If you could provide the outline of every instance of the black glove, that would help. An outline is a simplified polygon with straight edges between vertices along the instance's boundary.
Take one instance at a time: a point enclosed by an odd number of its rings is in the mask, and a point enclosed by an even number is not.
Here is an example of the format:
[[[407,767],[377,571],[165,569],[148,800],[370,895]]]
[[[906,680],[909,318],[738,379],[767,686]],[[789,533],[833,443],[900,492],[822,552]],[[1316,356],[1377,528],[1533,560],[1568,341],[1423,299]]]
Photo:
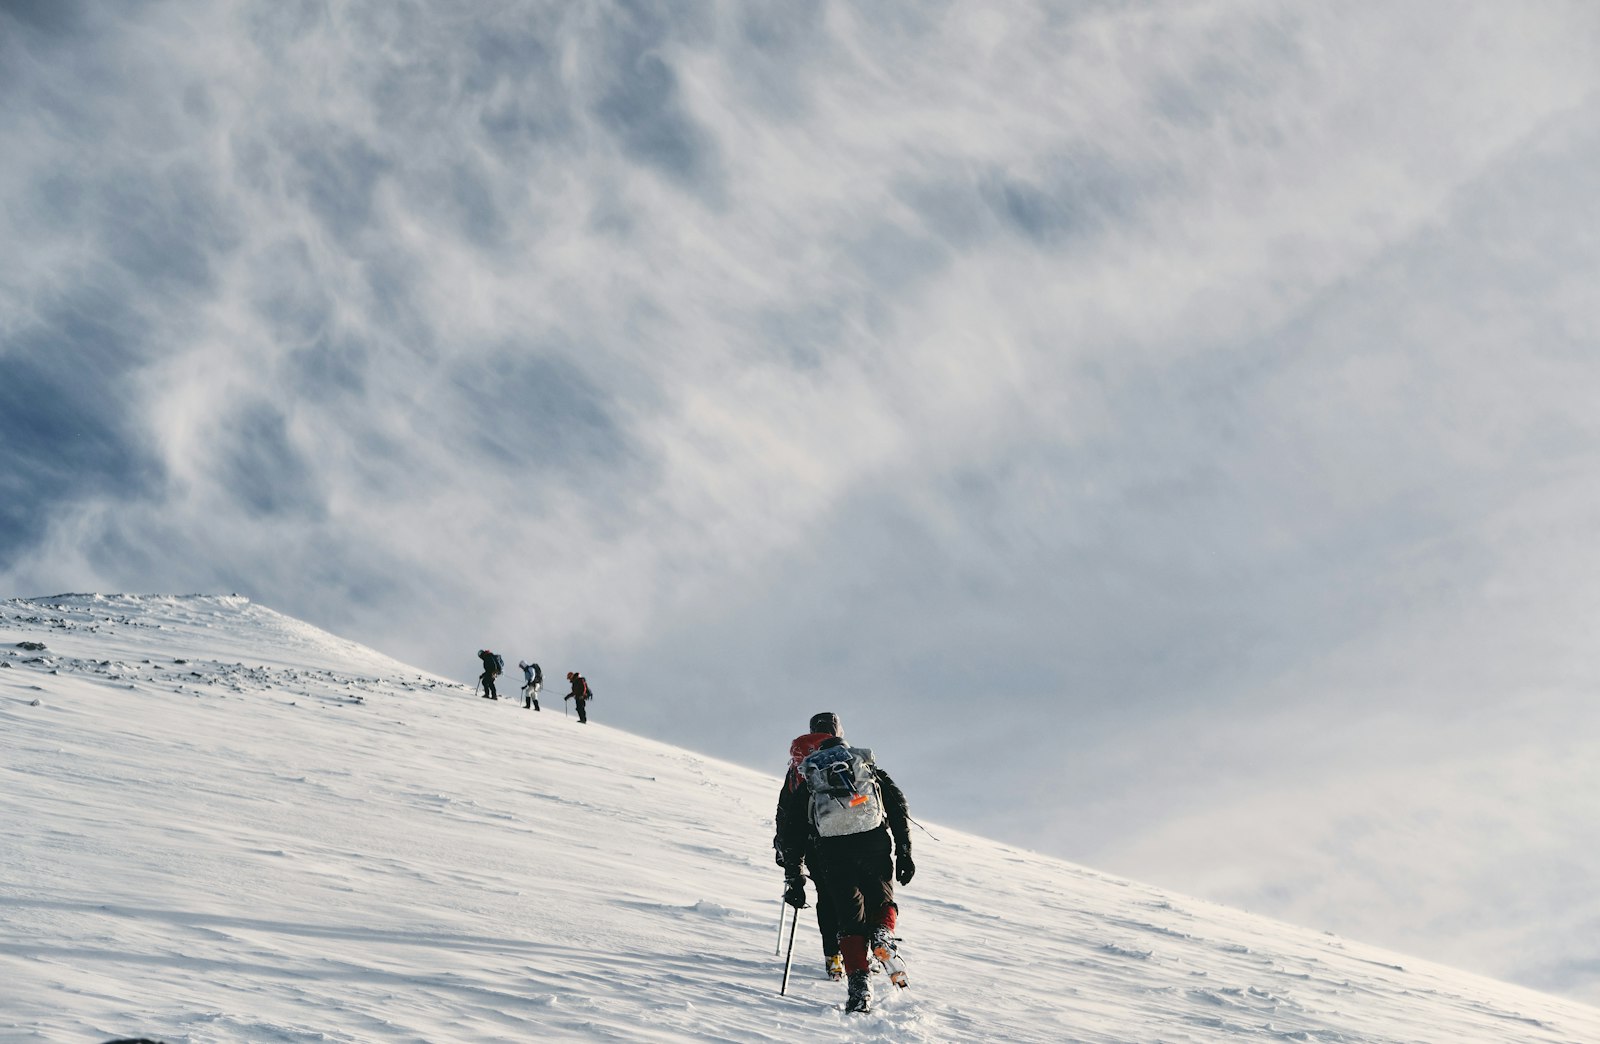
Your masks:
[[[895,873],[896,881],[902,885],[909,884],[915,873],[915,865],[912,859],[909,845],[897,848],[895,859],[896,866]]]
[[[806,877],[800,874],[791,874],[785,878],[785,888],[783,899],[785,903],[797,909],[804,908],[808,905],[805,888]]]

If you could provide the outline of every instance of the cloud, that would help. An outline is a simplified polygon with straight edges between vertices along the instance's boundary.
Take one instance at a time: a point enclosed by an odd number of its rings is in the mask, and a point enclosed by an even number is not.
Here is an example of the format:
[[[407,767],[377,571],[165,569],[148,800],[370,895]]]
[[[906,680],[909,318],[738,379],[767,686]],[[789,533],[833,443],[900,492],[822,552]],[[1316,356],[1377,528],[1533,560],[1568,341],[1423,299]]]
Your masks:
[[[0,442],[8,462],[0,482],[0,561],[10,561],[40,540],[49,524],[52,506],[63,500],[98,494],[138,499],[159,489],[164,474],[160,461],[140,437],[123,384],[133,363],[116,324],[66,313],[50,326],[32,329],[10,341],[14,352],[0,360]]]
[[[679,183],[713,200],[722,193],[714,140],[685,107],[676,70],[662,51],[685,27],[702,21],[706,15],[692,4],[668,8],[648,3],[619,3],[604,35],[607,44],[597,68],[611,71],[602,85],[593,110],[601,125],[611,132],[629,156]]]
[[[307,458],[297,449],[289,435],[287,419],[283,413],[268,403],[243,404],[227,430],[228,442],[223,454],[221,480],[252,517],[268,517],[279,514],[301,512],[320,517],[325,511],[324,501]]]
[[[70,0],[9,0],[4,10],[0,12],[13,24],[37,34],[42,38],[68,36],[81,25],[81,5]]]

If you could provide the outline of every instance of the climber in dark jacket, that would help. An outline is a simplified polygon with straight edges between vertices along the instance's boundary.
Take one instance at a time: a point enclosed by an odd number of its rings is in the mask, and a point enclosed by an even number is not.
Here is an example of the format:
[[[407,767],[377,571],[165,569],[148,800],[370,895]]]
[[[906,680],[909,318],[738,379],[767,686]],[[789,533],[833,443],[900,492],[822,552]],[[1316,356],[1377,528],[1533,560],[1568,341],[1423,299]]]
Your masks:
[[[491,651],[486,649],[480,649],[477,654],[485,667],[479,678],[482,688],[482,694],[485,698],[498,699],[498,695],[495,683],[495,679],[501,671],[501,662],[499,657]]]
[[[812,782],[780,798],[778,853],[786,872],[786,903],[804,905],[804,890],[796,889],[807,861],[831,900],[839,934],[841,954],[850,989],[847,1011],[865,1011],[870,1002],[868,949],[887,965],[894,959],[894,934],[898,911],[894,898],[894,881],[907,885],[915,872],[909,834],[910,817],[904,793],[872,760],[870,751],[849,746],[842,737],[837,716],[827,712],[813,716],[811,730],[830,734],[800,765],[800,774],[810,780],[812,769],[831,749],[846,748],[851,762],[867,766],[881,806],[881,822],[852,830],[850,809],[860,800],[863,809],[871,806],[870,797],[834,798],[843,812],[841,825],[816,823],[815,808],[831,809],[828,798],[814,804]],[[818,834],[808,847],[808,832],[814,828]]]
[[[563,699],[574,699],[579,722],[587,723],[586,704],[594,696],[585,678],[580,674],[574,671],[569,671],[566,676],[571,684],[571,691]]]

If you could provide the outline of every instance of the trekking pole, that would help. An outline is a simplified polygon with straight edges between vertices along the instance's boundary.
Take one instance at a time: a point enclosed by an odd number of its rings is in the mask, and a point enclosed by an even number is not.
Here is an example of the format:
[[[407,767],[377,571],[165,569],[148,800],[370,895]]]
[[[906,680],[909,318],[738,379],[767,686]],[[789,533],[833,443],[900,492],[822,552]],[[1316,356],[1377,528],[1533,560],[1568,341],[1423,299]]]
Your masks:
[[[774,956],[780,955],[782,944],[782,929],[787,905],[787,903],[780,898],[780,914],[778,925],[777,938],[775,942]]]
[[[786,995],[787,983],[789,979],[794,943],[799,911],[798,906],[794,910],[794,916],[791,922],[791,928],[788,947],[788,951],[785,961],[783,976],[780,992],[780,996]]]

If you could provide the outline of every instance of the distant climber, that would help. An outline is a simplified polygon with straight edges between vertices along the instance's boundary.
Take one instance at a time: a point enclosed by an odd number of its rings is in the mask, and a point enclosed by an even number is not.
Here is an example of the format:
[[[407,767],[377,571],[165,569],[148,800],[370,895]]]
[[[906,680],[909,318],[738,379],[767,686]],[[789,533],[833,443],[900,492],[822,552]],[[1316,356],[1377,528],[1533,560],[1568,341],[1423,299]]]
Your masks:
[[[563,699],[574,699],[579,723],[587,723],[586,703],[595,696],[585,678],[575,671],[569,671],[566,676],[571,685],[571,690]]]
[[[501,656],[486,649],[480,649],[477,654],[483,664],[484,669],[479,678],[483,697],[498,700],[498,694],[495,683],[495,678],[503,671],[504,662]]]
[[[519,661],[519,667],[523,670],[525,677],[525,683],[522,688],[525,709],[531,708],[537,711],[541,709],[537,698],[542,685],[542,670],[539,664]]]

